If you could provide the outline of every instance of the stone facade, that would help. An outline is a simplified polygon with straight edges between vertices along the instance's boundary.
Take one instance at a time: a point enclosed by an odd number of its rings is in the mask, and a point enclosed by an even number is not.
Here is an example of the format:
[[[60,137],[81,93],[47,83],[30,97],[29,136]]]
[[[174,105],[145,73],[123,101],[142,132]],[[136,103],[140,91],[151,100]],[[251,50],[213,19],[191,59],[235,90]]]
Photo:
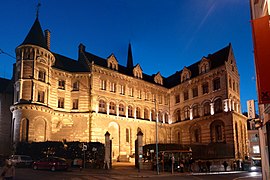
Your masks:
[[[156,124],[158,128],[158,143],[198,144],[221,143],[231,144],[234,148],[235,158],[243,158],[247,153],[247,140],[246,117],[241,114],[239,84],[239,76],[231,44],[220,50],[203,58],[197,62],[166,78],[159,73],[152,75],[144,74],[139,64],[133,66],[132,52],[129,44],[127,66],[120,65],[113,53],[107,58],[101,58],[86,51],[84,45],[79,45],[79,57],[77,61],[52,52],[48,45],[48,31],[45,38],[37,18],[29,33],[23,43],[16,48],[16,60],[14,92],[14,103],[11,107],[14,126],[13,138],[14,142],[25,141],[60,141],[65,140],[70,141],[105,142],[104,136],[107,131],[111,134],[113,159],[126,161],[135,151],[135,141],[139,130],[143,132],[143,144],[156,143]]]

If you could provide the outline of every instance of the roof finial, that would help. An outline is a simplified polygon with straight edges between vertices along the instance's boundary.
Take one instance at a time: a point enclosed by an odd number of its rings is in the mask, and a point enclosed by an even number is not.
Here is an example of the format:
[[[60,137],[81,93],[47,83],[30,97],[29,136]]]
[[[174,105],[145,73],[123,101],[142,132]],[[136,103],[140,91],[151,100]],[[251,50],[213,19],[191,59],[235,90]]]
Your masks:
[[[39,9],[41,5],[41,3],[39,1],[36,8],[36,18],[38,18],[39,14]]]

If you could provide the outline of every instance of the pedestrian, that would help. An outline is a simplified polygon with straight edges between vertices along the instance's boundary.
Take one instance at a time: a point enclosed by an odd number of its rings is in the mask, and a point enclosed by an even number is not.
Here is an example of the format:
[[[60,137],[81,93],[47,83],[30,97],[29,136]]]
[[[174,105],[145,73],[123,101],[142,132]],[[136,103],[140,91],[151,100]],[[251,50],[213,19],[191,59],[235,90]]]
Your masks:
[[[223,162],[224,170],[227,171],[227,169],[228,163],[225,161]]]
[[[13,180],[15,177],[15,167],[13,165],[11,160],[7,160],[5,166],[4,166],[2,171],[1,173],[1,177],[5,180]]]
[[[183,173],[184,171],[184,163],[182,159],[180,162],[180,172]]]
[[[211,164],[211,162],[210,161],[206,161],[207,171],[210,172]]]

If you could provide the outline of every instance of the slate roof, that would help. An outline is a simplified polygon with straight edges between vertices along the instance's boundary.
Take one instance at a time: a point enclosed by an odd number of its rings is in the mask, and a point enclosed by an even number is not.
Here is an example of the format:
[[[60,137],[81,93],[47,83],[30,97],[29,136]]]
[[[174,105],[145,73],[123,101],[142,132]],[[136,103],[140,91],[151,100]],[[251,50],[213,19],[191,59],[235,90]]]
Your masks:
[[[53,56],[54,54],[56,60],[54,66],[52,67],[59,69],[70,72],[89,72],[89,70],[85,65],[80,62],[64,56],[56,53],[53,53]]]
[[[48,50],[47,43],[46,45],[46,40],[43,32],[39,21],[37,17],[29,32],[25,39],[21,45],[31,44],[32,45],[36,45],[44,48]]]

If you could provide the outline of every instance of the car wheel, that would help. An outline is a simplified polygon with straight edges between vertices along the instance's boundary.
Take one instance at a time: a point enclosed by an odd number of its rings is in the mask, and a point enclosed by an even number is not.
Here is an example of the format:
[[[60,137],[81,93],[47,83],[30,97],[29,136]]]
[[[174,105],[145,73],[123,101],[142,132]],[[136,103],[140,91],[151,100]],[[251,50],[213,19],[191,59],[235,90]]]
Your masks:
[[[34,170],[37,170],[38,168],[37,164],[36,166],[35,164],[33,167]]]
[[[56,169],[53,165],[51,168],[51,171],[55,171]]]

